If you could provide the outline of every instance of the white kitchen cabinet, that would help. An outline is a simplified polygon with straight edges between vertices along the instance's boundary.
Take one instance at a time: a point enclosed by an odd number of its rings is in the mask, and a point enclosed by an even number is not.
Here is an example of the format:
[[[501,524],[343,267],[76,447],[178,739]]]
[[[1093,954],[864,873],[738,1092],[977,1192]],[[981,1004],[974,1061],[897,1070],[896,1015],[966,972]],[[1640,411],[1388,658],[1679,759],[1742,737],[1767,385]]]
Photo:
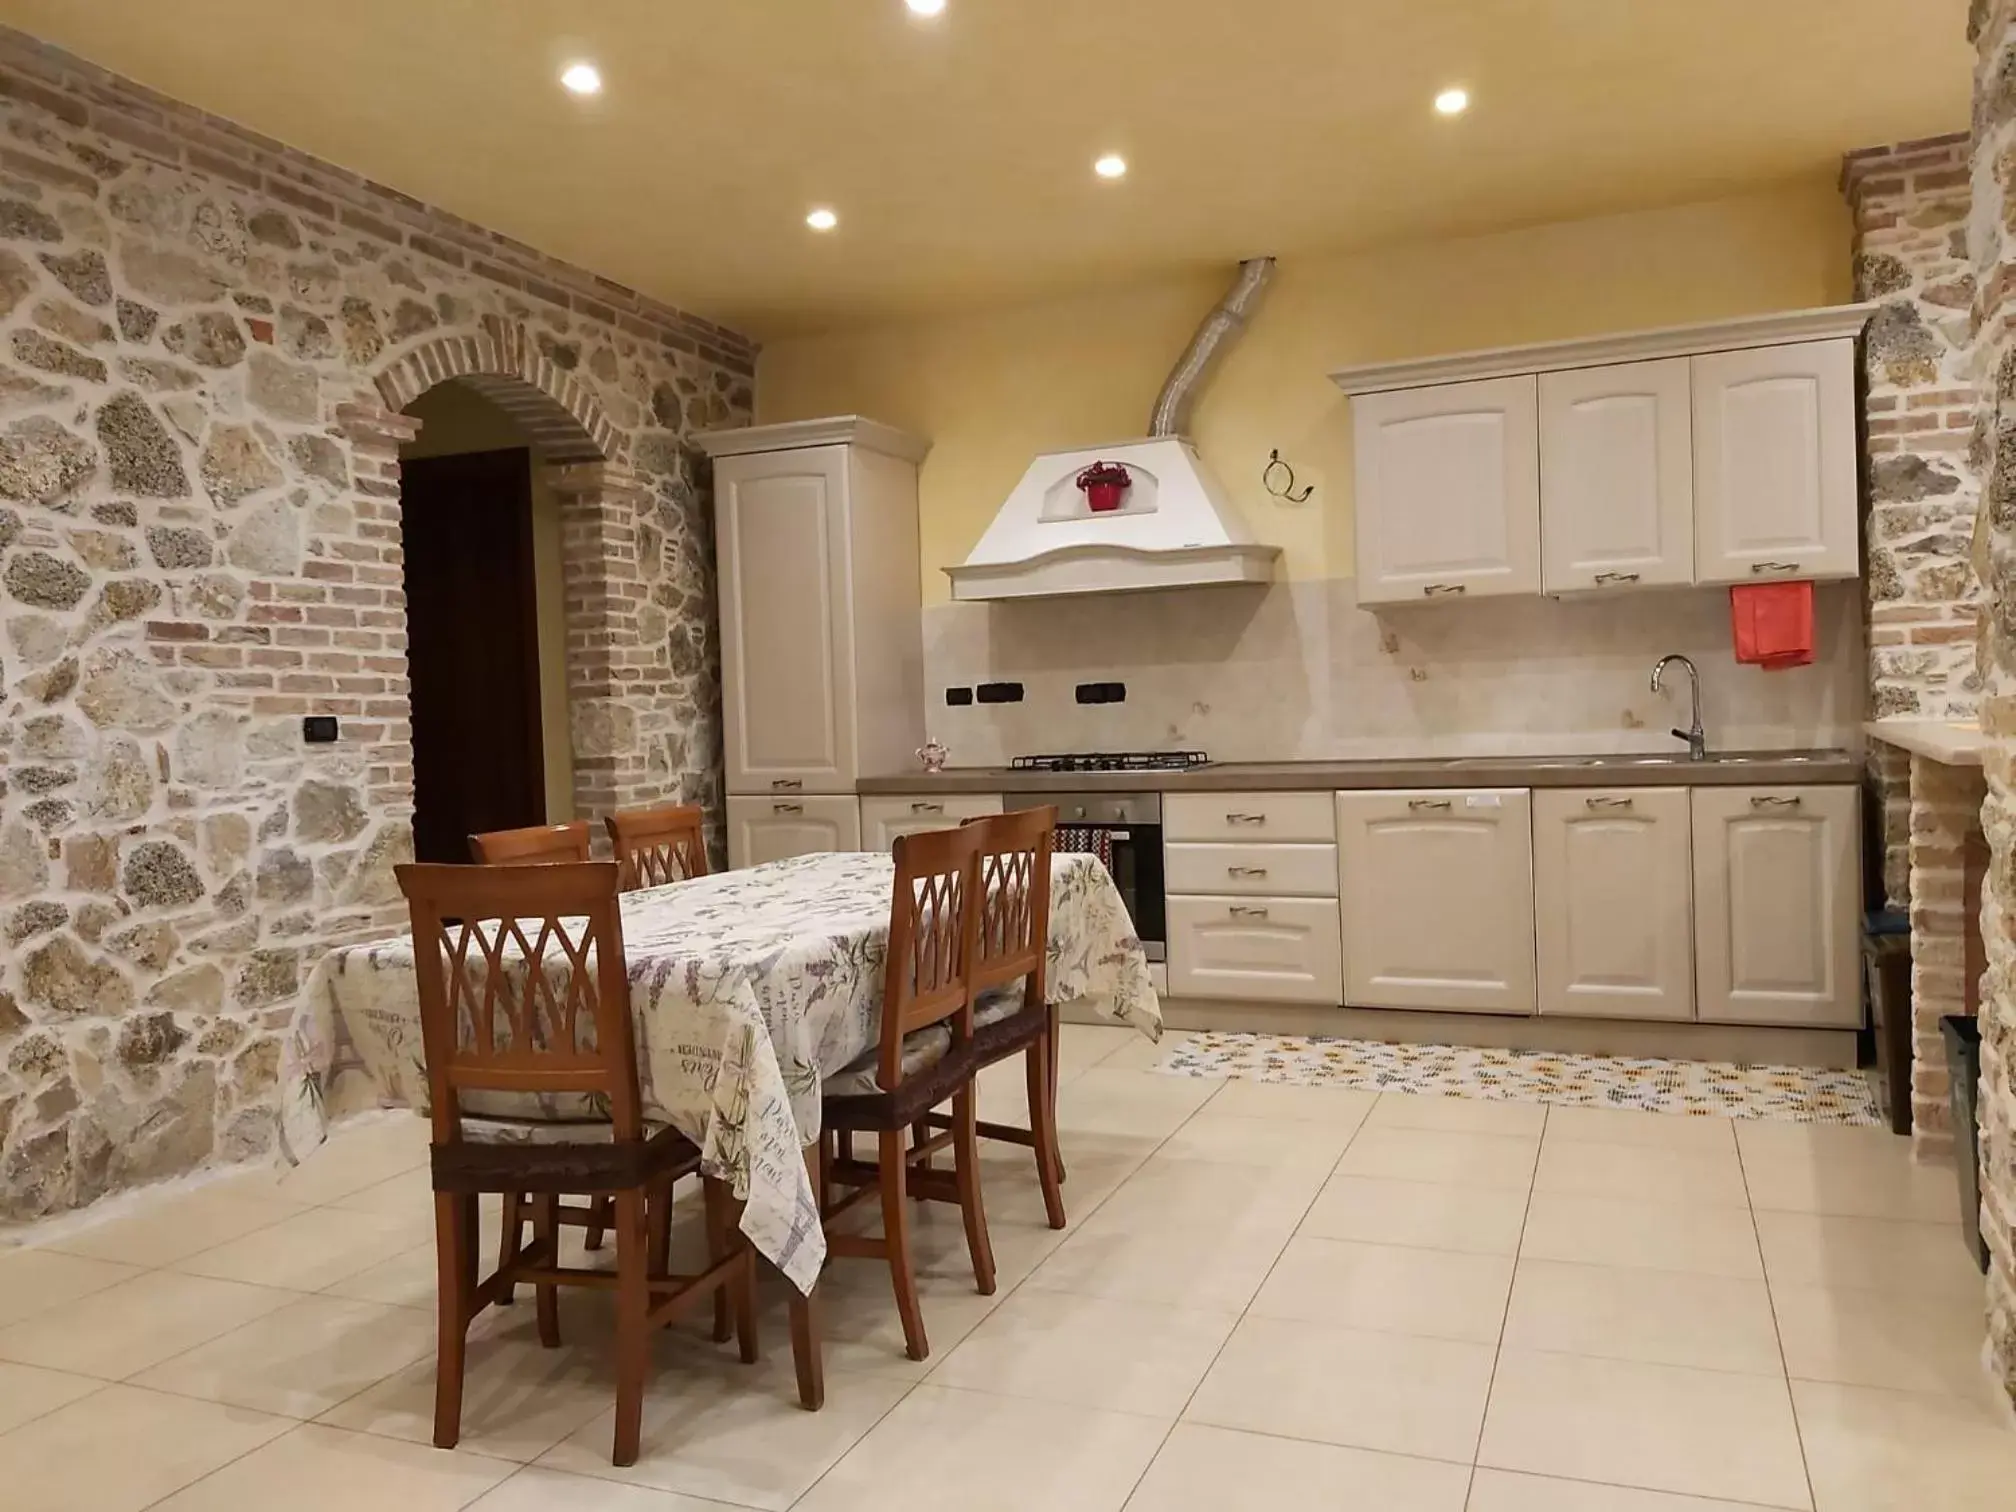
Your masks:
[[[1535,1013],[1534,906],[1529,794],[1524,790],[1344,792],[1336,795],[1346,1004],[1351,1006],[1523,1014]]]
[[[1539,440],[1536,378],[1526,375],[1357,395],[1352,402],[1355,443],[1355,528],[1358,602],[1371,604],[1538,592],[1540,588]]]
[[[1004,809],[1001,795],[948,794],[942,795],[863,796],[860,800],[862,849],[887,852],[902,835],[956,827],[968,820],[1000,814]]]
[[[697,442],[713,456],[723,680],[725,780],[729,794],[850,793],[857,776],[909,766],[924,735],[916,472],[924,444],[884,426],[853,418],[705,433]]]
[[[1837,338],[1700,355],[1692,358],[1696,577],[1701,583],[1740,583],[1786,578],[1854,577],[1858,570],[1858,496],[1854,342]]]
[[[1708,1022],[1855,1028],[1862,1019],[1857,933],[1860,904],[1858,790],[1851,786],[1822,787],[1701,787],[1692,792],[1693,852],[1699,1018]]]
[[[737,869],[801,855],[861,849],[860,810],[853,796],[803,795],[799,796],[729,796],[727,802],[729,866]]]
[[[1170,996],[1335,1005],[1343,1001],[1339,951],[1339,917],[1334,899],[1208,896],[1169,897],[1166,912],[1168,943],[1168,989]]]
[[[1539,1012],[1567,1016],[1689,1020],[1695,1016],[1690,801],[1686,788],[1632,788],[1611,790],[1547,789],[1532,794],[1533,856]]]
[[[1164,849],[1166,893],[1182,895],[1236,894],[1255,896],[1299,896],[1335,898],[1338,879],[1335,845],[1327,844],[1242,844],[1169,842]]]
[[[1540,488],[1543,591],[1551,594],[1693,582],[1693,550],[1690,361],[1684,357],[1543,373],[1539,378]]]
[[[1275,791],[1254,793],[1216,792],[1166,795],[1163,804],[1164,838],[1171,842],[1234,842],[1248,844],[1334,841],[1336,831],[1334,806],[1328,793]]]

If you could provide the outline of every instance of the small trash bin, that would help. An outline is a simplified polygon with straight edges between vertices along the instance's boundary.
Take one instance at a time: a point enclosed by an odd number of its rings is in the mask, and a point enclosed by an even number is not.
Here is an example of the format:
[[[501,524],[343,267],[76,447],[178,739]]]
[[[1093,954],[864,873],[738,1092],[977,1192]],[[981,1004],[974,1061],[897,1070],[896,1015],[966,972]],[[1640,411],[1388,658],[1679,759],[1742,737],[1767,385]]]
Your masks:
[[[1980,1072],[1980,1031],[1976,1018],[1949,1015],[1941,1019],[1941,1030],[1947,1052],[1955,1157],[1964,1241],[1983,1273],[1989,1270],[1989,1253],[1979,1228],[1979,1139],[1976,1110]]]
[[[1913,1124],[1911,1093],[1912,1027],[1911,960],[1908,916],[1901,910],[1874,911],[1866,915],[1863,945],[1865,989],[1874,1044],[1873,1084],[1878,1106],[1896,1135],[1909,1135]]]

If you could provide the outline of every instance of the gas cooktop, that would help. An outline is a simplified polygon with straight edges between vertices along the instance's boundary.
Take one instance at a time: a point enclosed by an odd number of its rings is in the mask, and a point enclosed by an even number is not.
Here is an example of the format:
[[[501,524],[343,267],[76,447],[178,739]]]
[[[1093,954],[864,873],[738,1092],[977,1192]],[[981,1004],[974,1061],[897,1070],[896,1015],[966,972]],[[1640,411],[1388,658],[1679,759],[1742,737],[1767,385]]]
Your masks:
[[[1032,755],[1015,757],[1011,762],[1011,771],[1070,772],[1185,771],[1204,767],[1212,764],[1204,752],[1093,752]]]

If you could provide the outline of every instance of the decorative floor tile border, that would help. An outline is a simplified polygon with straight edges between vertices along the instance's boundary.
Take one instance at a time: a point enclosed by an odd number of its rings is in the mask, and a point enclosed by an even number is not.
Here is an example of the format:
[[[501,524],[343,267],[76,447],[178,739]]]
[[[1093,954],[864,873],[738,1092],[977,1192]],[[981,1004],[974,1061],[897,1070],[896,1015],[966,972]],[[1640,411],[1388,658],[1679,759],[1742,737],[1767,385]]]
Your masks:
[[[1631,1109],[1661,1113],[1820,1124],[1875,1125],[1882,1123],[1869,1082],[1860,1073],[1788,1066],[1756,1066],[1647,1057],[1608,1056],[1249,1033],[1203,1032],[1173,1039],[1155,1069],[1169,1074],[1246,1079],[1300,1085],[1324,1085],[1492,1100]]]

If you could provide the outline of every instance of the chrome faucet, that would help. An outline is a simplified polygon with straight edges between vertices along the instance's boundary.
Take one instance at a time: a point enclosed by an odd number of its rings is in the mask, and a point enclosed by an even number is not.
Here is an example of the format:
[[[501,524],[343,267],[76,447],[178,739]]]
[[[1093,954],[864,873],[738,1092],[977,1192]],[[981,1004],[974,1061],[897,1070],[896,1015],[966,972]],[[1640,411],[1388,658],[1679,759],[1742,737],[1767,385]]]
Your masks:
[[[1692,720],[1690,728],[1686,732],[1674,727],[1670,732],[1674,737],[1687,740],[1690,761],[1703,761],[1706,756],[1705,735],[1701,718],[1701,686],[1697,668],[1688,656],[1675,653],[1663,656],[1655,666],[1650,683],[1651,692],[1661,693],[1663,675],[1670,664],[1677,663],[1685,667],[1690,680],[1692,696]]]

